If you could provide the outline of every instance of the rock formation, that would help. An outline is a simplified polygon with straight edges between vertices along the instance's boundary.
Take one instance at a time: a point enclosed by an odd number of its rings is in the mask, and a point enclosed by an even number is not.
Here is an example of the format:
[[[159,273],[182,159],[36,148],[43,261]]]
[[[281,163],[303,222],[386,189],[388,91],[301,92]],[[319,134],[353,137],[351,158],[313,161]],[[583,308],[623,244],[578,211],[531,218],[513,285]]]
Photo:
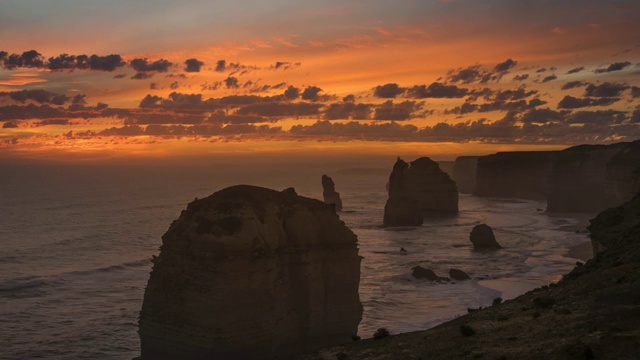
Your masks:
[[[221,190],[206,198],[191,202],[165,234],[159,256],[154,258],[153,267],[145,293],[139,320],[142,359],[164,360],[169,359],[267,359],[295,354],[302,350],[349,341],[356,334],[362,311],[358,290],[360,267],[356,237],[344,224],[330,207],[319,201],[298,196],[289,191],[280,192],[258,187],[242,185]]]
[[[624,143],[609,145],[582,145],[569,148],[560,152],[553,166],[550,177],[550,188],[547,201],[547,211],[559,213],[566,212],[598,212],[615,205],[613,199],[609,198],[605,189],[605,180],[607,176],[607,165],[614,155],[628,144]]]
[[[489,250],[500,249],[502,248],[497,242],[494,234],[492,228],[485,224],[480,224],[473,227],[469,237],[473,245],[475,250]]]
[[[472,195],[484,197],[499,197],[541,200],[546,199],[549,187],[548,178],[558,152],[552,151],[533,151],[531,152],[502,152],[478,158],[475,185]]]
[[[473,192],[475,185],[477,168],[478,156],[461,156],[456,158],[453,169],[453,174],[452,179],[456,182],[459,193],[470,194]]]
[[[417,267],[412,268],[412,276],[418,279],[426,279],[432,281],[448,281],[451,280],[445,277],[440,277],[435,274],[432,270],[424,268],[425,267],[419,266],[415,266]]]
[[[469,280],[470,278],[468,274],[463,271],[458,269],[452,268],[449,272],[449,277],[452,279],[459,281]]]
[[[331,177],[326,175],[322,175],[323,197],[326,204],[334,205],[336,211],[342,211],[342,202],[339,193],[335,191],[335,185]]]
[[[422,157],[410,163],[403,162],[399,157],[389,178],[389,197],[385,206],[383,226],[417,226],[422,224],[424,216],[457,214],[458,210],[458,194],[455,182],[445,173],[439,167],[437,163],[426,157]]]
[[[623,147],[610,159],[606,166],[605,187],[605,195],[611,204],[616,205],[622,204],[632,198],[640,192],[640,139]]]

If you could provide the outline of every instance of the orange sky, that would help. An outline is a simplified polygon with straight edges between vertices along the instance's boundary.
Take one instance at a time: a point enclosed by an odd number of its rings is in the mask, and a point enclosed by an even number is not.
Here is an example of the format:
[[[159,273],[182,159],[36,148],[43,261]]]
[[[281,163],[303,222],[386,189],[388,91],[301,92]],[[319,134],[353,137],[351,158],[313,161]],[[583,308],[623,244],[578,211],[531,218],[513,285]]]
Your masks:
[[[613,5],[598,1],[533,1],[522,4],[504,0],[477,1],[355,1],[346,6],[336,0],[311,5],[286,0],[233,2],[192,1],[179,4],[165,1],[109,2],[67,0],[55,6],[28,0],[0,2],[0,138],[0,158],[93,159],[135,156],[143,157],[314,151],[372,154],[412,153],[448,159],[456,155],[512,150],[560,148],[580,143],[603,143],[640,138],[640,6],[635,1],[620,1]],[[198,64],[186,72],[187,58]],[[63,62],[60,54],[74,55]]]

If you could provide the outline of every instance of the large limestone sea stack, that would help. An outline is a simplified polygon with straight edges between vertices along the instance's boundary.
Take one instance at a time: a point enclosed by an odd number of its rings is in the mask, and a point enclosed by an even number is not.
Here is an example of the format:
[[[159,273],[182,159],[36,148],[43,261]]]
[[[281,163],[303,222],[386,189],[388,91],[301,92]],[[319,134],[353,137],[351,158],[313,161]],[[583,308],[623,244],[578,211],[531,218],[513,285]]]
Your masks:
[[[442,171],[436,162],[427,157],[422,157],[412,162],[408,163],[398,158],[389,179],[389,197],[385,206],[383,226],[414,226],[421,225],[423,221],[423,215],[431,216],[436,215],[445,215],[458,214],[458,192],[456,184],[446,173]]]
[[[165,234],[159,256],[153,259],[154,264],[145,293],[139,323],[141,346],[141,359],[267,359],[292,355],[304,350],[349,341],[356,332],[363,312],[358,293],[360,266],[356,236],[343,223],[332,208],[322,202],[288,193],[257,187],[241,185],[221,190],[206,198],[191,202]]]

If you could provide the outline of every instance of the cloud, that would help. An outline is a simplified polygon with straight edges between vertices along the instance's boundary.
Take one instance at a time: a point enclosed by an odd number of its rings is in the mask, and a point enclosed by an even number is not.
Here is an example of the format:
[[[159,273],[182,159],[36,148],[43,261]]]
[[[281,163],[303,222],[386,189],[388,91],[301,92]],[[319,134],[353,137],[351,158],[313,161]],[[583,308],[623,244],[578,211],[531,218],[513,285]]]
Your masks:
[[[319,115],[320,113],[319,109],[323,106],[321,104],[309,103],[281,103],[274,102],[270,103],[258,103],[244,106],[237,110],[235,114],[240,115],[266,116],[283,117],[293,117]]]
[[[371,109],[375,106],[371,104],[354,103],[355,97],[353,100],[347,96],[342,103],[334,103],[329,105],[324,112],[324,118],[328,120],[346,119],[357,120],[367,120],[371,118]]]
[[[224,81],[225,85],[227,89],[235,89],[239,88],[239,86],[238,79],[234,77],[228,76]]]
[[[554,74],[547,76],[541,80],[541,83],[544,83],[552,81],[557,79],[557,76]]]
[[[631,62],[625,61],[627,62],[617,62],[609,65],[609,67],[596,69],[594,72],[599,74],[600,73],[605,73],[623,70],[625,68],[632,65]]]
[[[459,106],[452,109],[445,110],[445,114],[457,114],[462,115],[474,112],[480,112],[480,113],[496,111],[517,111],[521,112],[530,109],[546,104],[547,102],[536,98],[529,101],[523,100],[523,99],[515,101],[496,101],[480,104],[475,104],[467,102]]]
[[[516,75],[513,79],[513,80],[518,81],[523,81],[529,78],[529,74],[522,74],[520,75]]]
[[[381,98],[394,98],[399,95],[403,93],[406,89],[399,87],[398,83],[390,83],[374,87],[374,96]]]
[[[536,90],[532,90],[526,91],[526,87],[523,85],[518,88],[519,89],[513,90],[509,89],[505,90],[499,90],[493,94],[492,98],[496,101],[503,101],[501,102],[512,100],[520,100],[534,95],[539,92]],[[488,101],[491,97],[486,96],[485,97]]]
[[[214,70],[217,72],[224,72],[226,69],[226,61],[224,60],[218,60],[216,66],[216,67]]]
[[[205,63],[194,58],[190,58],[192,59],[187,59],[185,62],[185,71],[188,72],[200,72],[201,68],[204,64]]]
[[[271,121],[266,118],[261,116],[245,115],[238,115],[234,114],[230,115],[224,111],[218,110],[209,117],[206,121],[207,123],[218,124],[248,124],[263,123]]]
[[[43,68],[45,63],[45,59],[41,54],[34,50],[29,50],[31,51],[26,51],[21,54],[8,54],[4,52],[3,62],[4,68],[9,69],[14,69],[23,67],[30,68]]]
[[[90,70],[111,72],[126,65],[120,55],[113,54],[105,56],[93,55],[77,55],[61,54],[55,57],[50,57],[47,61],[39,52],[32,50],[19,54],[4,55],[6,56],[0,59],[3,63],[6,69],[13,69],[25,67],[28,68],[38,68],[47,69],[52,71],[73,70]]]
[[[567,95],[559,102],[558,107],[560,109],[573,109],[594,106],[605,106],[610,105],[620,100],[620,98],[577,98]]]
[[[62,105],[66,103],[70,98],[66,95],[62,94],[53,93],[43,89],[36,89],[32,90],[26,90],[7,92],[0,92],[0,96],[8,97],[15,101],[20,103],[24,103],[29,100],[32,100],[38,103],[43,104]]]
[[[564,84],[561,88],[562,90],[566,90],[575,88],[583,86],[588,84],[587,82],[581,81],[577,80],[579,81],[571,81]]]
[[[640,124],[640,108],[639,110],[635,110],[632,115],[630,119],[630,122],[634,124]]]
[[[109,55],[105,56],[100,56],[93,54],[89,59],[90,69],[93,70],[111,72],[119,68],[124,66],[126,64],[120,55],[114,54]]]
[[[624,122],[627,117],[627,113],[623,111],[607,110],[601,110],[597,111],[579,111],[572,113],[566,117],[565,122],[568,124],[596,124],[609,125],[620,124]]]
[[[147,58],[137,58],[130,61],[130,66],[138,73],[131,78],[134,79],[146,79],[152,77],[153,73],[160,72],[167,72],[168,70],[173,64],[169,61],[162,59],[153,62],[149,62]]]
[[[300,89],[297,88],[293,86],[289,86],[284,92],[284,97],[289,100],[293,100],[297,99],[300,95]]]
[[[629,86],[622,84],[605,82],[599,85],[590,84],[585,88],[585,92],[584,96],[591,97],[617,97],[625,90],[629,89]]]
[[[270,66],[269,69],[276,70],[291,70],[301,66],[301,62],[295,62],[295,63],[284,61],[277,61],[275,64]]]
[[[408,100],[400,103],[394,104],[390,99],[384,103],[380,105],[375,109],[374,120],[390,120],[399,121],[406,120],[412,118],[413,112],[421,109],[423,104]]]
[[[526,124],[544,124],[550,122],[555,122],[562,121],[568,112],[569,111],[558,111],[552,110],[548,108],[542,109],[532,109],[524,113],[519,117],[519,121]]]
[[[492,74],[486,70],[482,69],[480,65],[475,65],[462,69],[463,68],[448,71],[447,75],[447,79],[449,82],[467,84],[475,82],[485,83],[492,79]]]
[[[631,89],[631,97],[634,98],[640,98],[640,87],[634,86],[632,86]]]
[[[580,66],[580,67],[573,68],[569,70],[568,70],[566,74],[573,74],[578,73],[584,70],[585,68],[584,66]]]
[[[302,100],[315,101],[319,100],[318,95],[322,90],[322,89],[316,86],[309,86],[302,92],[301,96]]]
[[[494,69],[495,71],[500,72],[505,72],[509,70],[517,65],[517,61],[511,60],[513,59],[509,59],[505,61],[496,65]]]
[[[424,85],[416,85],[411,88],[407,89],[407,97],[420,99],[423,98],[462,98],[468,93],[468,89],[464,88],[460,88],[455,85],[445,85],[438,82],[434,82],[427,87]],[[401,88],[396,89],[391,88],[382,92],[390,95]],[[395,85],[397,88],[397,84],[386,84],[389,85]]]

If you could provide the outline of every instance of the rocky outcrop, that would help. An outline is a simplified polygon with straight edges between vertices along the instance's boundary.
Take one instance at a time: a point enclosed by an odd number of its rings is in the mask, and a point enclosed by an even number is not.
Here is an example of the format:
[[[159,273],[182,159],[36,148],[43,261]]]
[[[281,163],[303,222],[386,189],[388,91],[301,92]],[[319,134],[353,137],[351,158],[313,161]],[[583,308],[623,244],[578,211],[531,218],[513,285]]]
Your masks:
[[[423,216],[444,215],[456,214],[458,210],[458,194],[455,182],[445,173],[441,170],[436,162],[426,157],[422,157],[410,163],[403,162],[399,157],[389,178],[389,197],[385,206],[384,221],[384,226],[414,226],[422,224]]]
[[[539,200],[546,199],[549,187],[548,178],[558,153],[554,151],[541,151],[537,152],[502,152],[478,158],[475,185],[472,195],[484,197],[493,197],[516,198]]]
[[[611,145],[582,145],[569,148],[560,152],[553,166],[550,177],[550,188],[547,201],[547,211],[556,213],[571,212],[587,212],[596,213],[617,204],[612,198],[608,196],[605,187],[607,176],[607,164],[620,150],[626,147],[629,143],[620,143]]]
[[[289,191],[280,192],[262,188],[242,185],[221,190],[206,198],[191,202],[163,237],[159,257],[154,257],[153,267],[145,293],[139,320],[139,331],[141,343],[141,359],[267,359],[295,354],[302,350],[349,341],[356,332],[363,312],[358,293],[360,266],[356,237],[337,216],[331,207],[319,201],[298,196]]]
[[[491,227],[485,224],[480,224],[473,227],[469,237],[473,245],[475,250],[494,250],[502,248],[496,240],[495,236]]]
[[[331,177],[326,175],[322,175],[323,197],[325,203],[335,206],[335,211],[342,211],[342,202],[339,193],[335,191],[335,185]]]
[[[617,205],[626,202],[640,192],[640,139],[623,147],[610,159],[606,166],[605,186],[605,195],[611,204]]]
[[[424,268],[425,267],[419,266],[415,266],[417,267],[412,268],[412,276],[417,279],[425,279],[431,281],[449,281],[450,279],[436,275],[432,270]]]
[[[455,163],[454,161],[437,161],[437,163],[442,171],[446,173],[450,178],[453,178],[453,171]]]
[[[468,274],[463,271],[458,269],[452,268],[449,272],[449,277],[452,279],[459,281],[469,280],[470,278]]]
[[[456,183],[459,192],[465,194],[470,194],[473,192],[475,185],[477,168],[478,156],[461,156],[456,158],[453,169],[453,179]]]

